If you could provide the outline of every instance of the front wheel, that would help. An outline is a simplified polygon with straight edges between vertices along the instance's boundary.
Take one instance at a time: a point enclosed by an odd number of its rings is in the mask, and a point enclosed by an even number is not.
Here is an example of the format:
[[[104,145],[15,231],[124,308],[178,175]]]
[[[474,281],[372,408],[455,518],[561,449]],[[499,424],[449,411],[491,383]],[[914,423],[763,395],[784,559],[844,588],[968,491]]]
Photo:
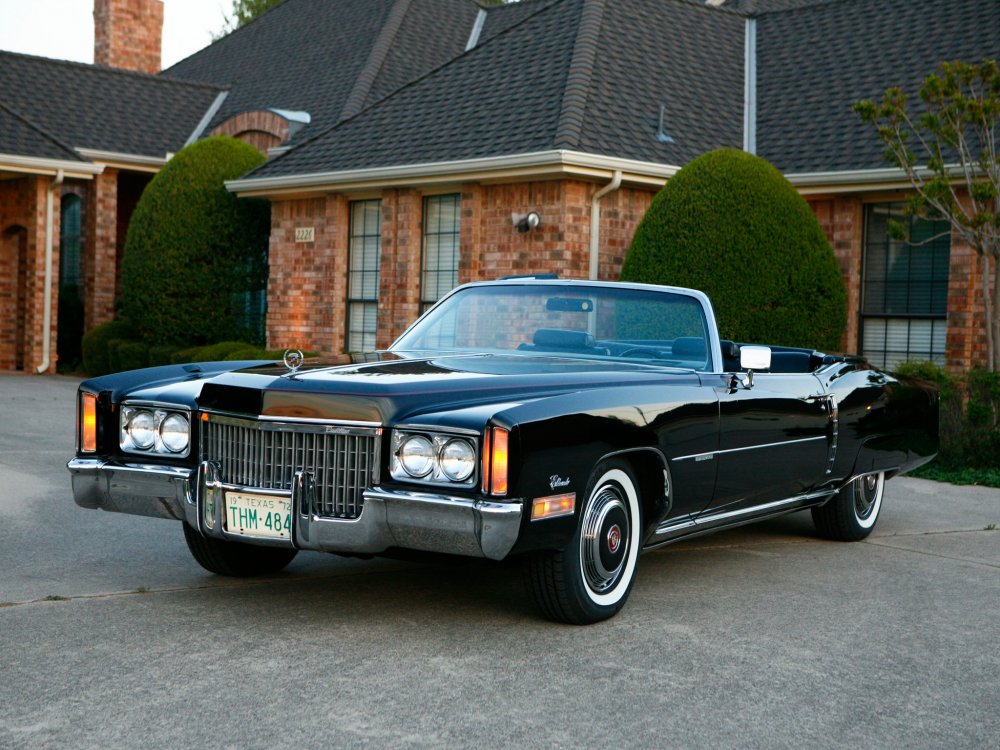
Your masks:
[[[875,526],[880,512],[884,492],[885,478],[884,471],[859,477],[847,485],[835,496],[823,505],[812,509],[812,515],[815,525],[821,536],[838,541],[858,541],[867,537]]]
[[[539,553],[528,559],[528,580],[536,603],[548,619],[575,624],[589,624],[610,618],[623,607],[634,581],[641,543],[641,505],[635,477],[630,466],[623,461],[609,460],[598,465],[592,474],[585,493],[586,500],[579,510],[579,522],[570,542],[564,550]]]
[[[285,568],[297,554],[297,549],[285,548],[267,547],[205,537],[185,523],[184,534],[187,545],[194,559],[206,570],[221,575],[235,577],[248,577],[275,573]]]

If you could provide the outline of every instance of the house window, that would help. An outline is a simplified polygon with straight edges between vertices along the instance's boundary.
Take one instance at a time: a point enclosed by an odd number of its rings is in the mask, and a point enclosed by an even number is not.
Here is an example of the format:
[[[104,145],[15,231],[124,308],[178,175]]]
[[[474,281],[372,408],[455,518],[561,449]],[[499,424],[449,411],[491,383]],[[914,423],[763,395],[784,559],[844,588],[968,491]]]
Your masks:
[[[945,361],[947,299],[950,246],[950,228],[948,223],[907,216],[902,203],[868,205],[866,214],[862,335],[862,354],[874,365],[890,369],[907,360],[930,360],[942,365]],[[908,226],[909,242],[893,239],[889,233],[889,221],[896,221]]]
[[[81,274],[81,199],[76,195],[70,194],[63,197],[61,203],[60,234],[60,284],[78,286]]]
[[[423,211],[423,252],[421,274],[421,311],[425,310],[456,286],[458,281],[460,218],[460,194],[425,197]]]
[[[376,199],[350,202],[349,243],[348,254],[349,258],[347,304],[347,351],[354,352],[374,351],[376,344],[381,238],[381,201]]]

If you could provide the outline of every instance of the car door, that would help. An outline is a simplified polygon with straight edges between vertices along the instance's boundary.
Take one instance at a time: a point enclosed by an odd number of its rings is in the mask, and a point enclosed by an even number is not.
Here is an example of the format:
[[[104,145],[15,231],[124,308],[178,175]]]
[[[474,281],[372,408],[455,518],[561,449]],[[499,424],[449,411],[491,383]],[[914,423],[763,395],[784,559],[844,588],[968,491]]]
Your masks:
[[[817,486],[827,474],[836,447],[835,402],[812,373],[755,373],[750,387],[733,380],[731,375],[721,375],[719,384],[720,426],[715,493],[704,513],[744,509],[805,494]]]

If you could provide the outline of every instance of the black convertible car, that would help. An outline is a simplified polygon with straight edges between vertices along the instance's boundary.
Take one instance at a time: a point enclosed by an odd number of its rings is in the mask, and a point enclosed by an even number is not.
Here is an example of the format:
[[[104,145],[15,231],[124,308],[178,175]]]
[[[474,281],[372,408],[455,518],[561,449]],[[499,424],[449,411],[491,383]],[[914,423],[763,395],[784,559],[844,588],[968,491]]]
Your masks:
[[[302,549],[358,556],[415,549],[498,560],[516,555],[525,559],[532,592],[543,613],[556,620],[585,624],[614,616],[629,596],[641,553],[678,540],[808,508],[822,536],[847,541],[866,538],[877,521],[887,478],[932,459],[937,449],[937,394],[932,387],[876,370],[860,359],[792,348],[751,346],[720,340],[710,300],[698,291],[657,286],[540,279],[513,279],[460,286],[427,312],[386,351],[305,367],[296,352],[280,363],[214,363],[155,368],[91,379],[79,386],[77,456],[69,462],[75,502],[86,507],[180,520],[191,554],[206,570],[240,576],[278,572]]]

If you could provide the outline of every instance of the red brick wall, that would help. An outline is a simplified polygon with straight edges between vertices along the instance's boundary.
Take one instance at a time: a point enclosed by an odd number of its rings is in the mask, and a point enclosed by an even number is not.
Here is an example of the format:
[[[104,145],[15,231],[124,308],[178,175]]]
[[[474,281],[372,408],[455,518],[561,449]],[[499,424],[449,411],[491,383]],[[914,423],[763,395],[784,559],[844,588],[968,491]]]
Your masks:
[[[496,278],[503,275],[554,272],[565,278],[587,278],[589,270],[590,201],[600,185],[581,181],[566,180],[496,185],[466,184],[461,186],[459,283]],[[348,197],[334,196],[318,199],[274,202],[272,217],[268,325],[269,346],[281,348],[296,336],[304,342],[294,345],[329,354],[340,353],[344,341],[347,263]],[[378,346],[387,346],[419,315],[423,193],[412,189],[389,189],[382,191],[382,235]],[[651,201],[654,190],[623,189],[602,198],[600,278],[616,280],[633,231]],[[525,213],[530,210],[538,211],[543,223],[532,232],[519,233],[511,220],[511,212]],[[308,244],[294,243],[294,228],[314,226],[316,241]]]
[[[272,224],[270,240],[267,331],[268,347],[277,349],[294,348],[330,355],[341,352],[344,345],[344,303],[346,292],[346,252],[348,217],[347,200],[339,195],[320,198],[273,202],[272,208]],[[309,227],[315,230],[315,242],[295,243],[295,229]]]
[[[34,237],[30,237],[36,219],[31,213],[31,190],[34,184],[34,178],[25,178],[0,182],[0,370],[24,369],[25,326],[26,266],[30,252],[29,243],[33,245]]]
[[[854,353],[860,351],[860,325],[863,230],[863,205],[860,198],[839,196],[830,198],[812,199],[808,201],[833,249],[843,276],[847,293],[847,324],[841,342],[841,352]]]
[[[973,249],[953,235],[950,256],[948,292],[948,324],[946,350],[946,361],[950,370],[961,371],[971,366],[984,366],[987,361],[987,344],[984,324],[985,310],[982,296],[981,261]]]
[[[599,279],[615,280],[619,278],[621,268],[636,229],[656,194],[655,190],[623,188],[607,195],[601,199],[601,214]]]
[[[32,371],[43,362],[45,257],[46,249],[46,198],[51,180],[47,177],[28,177],[0,183],[0,319],[0,371],[17,369]],[[56,195],[53,204],[53,279],[51,303],[52,327],[50,331],[50,360],[47,372],[55,372],[56,348],[55,326],[58,302],[58,266],[59,201]]]
[[[95,45],[94,64],[152,74],[160,72],[163,14],[163,0],[94,0]]]
[[[382,199],[382,226],[379,317],[377,343],[380,348],[388,347],[397,336],[419,315],[422,241],[421,231],[422,195],[411,189],[383,190]]]
[[[590,222],[591,199],[602,185],[574,180],[560,180],[506,185],[463,185],[461,241],[463,264],[460,273],[460,282],[495,278],[501,275],[554,272],[565,278],[587,278],[589,274]],[[616,280],[634,231],[655,194],[655,190],[624,188],[602,197],[598,278]],[[541,226],[527,233],[519,233],[512,224],[511,213],[526,213],[533,210],[541,215]]]
[[[212,130],[211,135],[227,135],[238,139],[253,146],[266,155],[268,150],[279,145],[287,140],[289,136],[289,121],[273,112],[262,110],[245,112],[230,118]]]
[[[114,303],[117,291],[119,245],[118,228],[118,171],[107,167],[102,174],[96,176],[87,189],[87,194],[83,204],[83,274],[82,293],[84,304],[85,330],[114,318]]]
[[[601,185],[571,180],[494,185],[462,184],[459,283],[521,273],[555,272],[564,278],[587,278],[589,271],[590,200]],[[279,348],[292,345],[329,354],[340,353],[344,344],[347,263],[348,197],[332,196],[317,199],[275,202],[273,211],[268,326],[269,345]],[[423,193],[410,189],[382,191],[382,254],[378,345],[385,347],[419,315]],[[833,248],[845,280],[848,296],[848,322],[841,346],[846,353],[859,350],[864,207],[859,196],[812,197],[809,202]],[[978,260],[966,246],[953,242],[949,294],[948,365],[956,370],[985,360],[985,340],[977,323],[982,315],[978,292]],[[616,279],[635,229],[656,193],[652,190],[625,187],[602,198],[599,279]],[[529,233],[519,233],[511,222],[511,212],[538,211],[543,223]],[[298,226],[314,226],[317,240],[311,244],[294,243],[294,229]]]
[[[953,371],[962,371],[974,366],[983,366],[986,362],[986,338],[983,323],[985,313],[981,293],[980,260],[969,246],[953,235],[951,244],[948,293],[947,337],[945,361],[947,368]],[[809,202],[832,246],[840,264],[848,292],[848,324],[842,343],[843,350],[852,354],[860,351],[861,297],[863,250],[864,205],[860,197],[810,198]]]

